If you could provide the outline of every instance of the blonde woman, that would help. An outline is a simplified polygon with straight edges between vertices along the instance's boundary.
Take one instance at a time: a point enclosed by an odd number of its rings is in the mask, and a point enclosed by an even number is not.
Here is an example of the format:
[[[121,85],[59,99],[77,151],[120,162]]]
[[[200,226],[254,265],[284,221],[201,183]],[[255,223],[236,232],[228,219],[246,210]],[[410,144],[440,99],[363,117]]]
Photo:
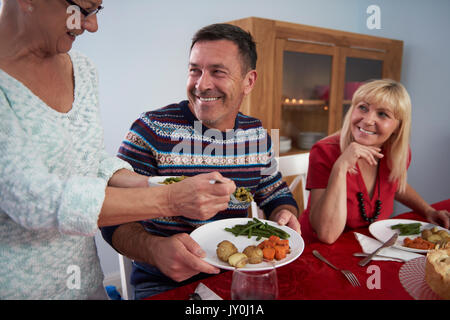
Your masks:
[[[394,199],[422,214],[428,221],[449,228],[450,213],[446,210],[438,211],[431,207],[407,182],[407,172],[411,159],[409,144],[411,123],[411,103],[409,95],[403,85],[392,80],[385,79],[366,82],[354,94],[351,106],[345,117],[341,131],[321,140],[312,147],[310,154],[310,161],[306,188],[311,190],[308,206],[301,218],[302,235],[308,241],[318,240],[330,244],[336,241],[345,229],[367,226],[374,221],[389,218],[393,211]]]

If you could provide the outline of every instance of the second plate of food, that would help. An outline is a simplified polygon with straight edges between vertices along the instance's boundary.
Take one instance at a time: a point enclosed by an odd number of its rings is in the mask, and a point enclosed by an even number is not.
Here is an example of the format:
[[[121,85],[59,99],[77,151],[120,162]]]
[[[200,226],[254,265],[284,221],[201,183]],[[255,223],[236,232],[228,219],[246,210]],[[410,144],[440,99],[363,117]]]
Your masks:
[[[393,246],[400,249],[407,251],[419,253],[427,253],[428,250],[408,247],[404,245],[405,238],[409,238],[412,240],[416,238],[421,236],[421,232],[424,230],[429,230],[435,227],[440,230],[447,230],[443,228],[427,222],[405,219],[385,219],[387,220],[382,220],[372,223],[369,227],[369,231],[378,241],[384,242],[388,240],[397,230],[391,228],[392,226],[400,224],[409,224],[416,223],[420,224],[420,233],[416,234],[409,235],[399,236],[396,242]]]
[[[184,178],[188,178],[185,176],[151,176],[150,178],[149,176],[148,182],[149,186],[159,186],[167,184],[175,183],[184,179]]]
[[[261,238],[259,241],[255,235],[250,237],[242,235],[236,236],[232,233],[225,230],[225,228],[232,228],[237,225],[243,225],[254,219],[248,218],[230,218],[208,223],[191,232],[191,236],[201,247],[206,253],[204,260],[209,263],[219,268],[229,270],[236,269],[228,263],[219,259],[216,252],[217,247],[220,242],[227,240],[234,244],[239,252],[243,252],[246,247],[252,245],[256,246],[268,238]],[[260,219],[260,221],[280,229],[289,234],[289,241],[290,251],[284,259],[279,260],[265,261],[255,264],[247,264],[239,270],[256,271],[260,271],[283,266],[292,262],[302,254],[305,246],[303,239],[296,231],[286,226],[281,226],[274,222]]]

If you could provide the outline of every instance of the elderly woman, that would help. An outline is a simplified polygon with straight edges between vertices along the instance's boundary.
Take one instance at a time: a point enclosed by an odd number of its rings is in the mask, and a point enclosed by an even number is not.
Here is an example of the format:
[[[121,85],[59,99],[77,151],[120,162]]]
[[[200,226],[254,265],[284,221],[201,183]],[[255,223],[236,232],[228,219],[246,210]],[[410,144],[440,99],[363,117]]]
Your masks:
[[[3,0],[0,18],[0,271],[0,299],[82,299],[95,298],[104,293],[102,283],[103,277],[93,237],[98,227],[164,216],[178,215],[181,208],[185,216],[195,219],[206,219],[227,208],[229,197],[235,188],[234,183],[217,173],[199,175],[176,184],[152,188],[147,187],[147,177],[134,173],[127,163],[117,158],[108,156],[103,147],[102,130],[98,113],[97,74],[91,62],[81,54],[70,50],[75,39],[85,31],[97,32],[97,14],[101,7],[101,0],[77,1],[81,12],[80,29],[70,29],[68,9],[75,2],[60,0]],[[191,253],[202,256],[201,249],[193,243]],[[215,268],[205,263],[203,272],[216,272]],[[219,180],[225,183],[210,185],[209,180]]]
[[[394,199],[423,215],[428,221],[448,228],[450,215],[447,210],[437,211],[426,203],[423,199],[407,182],[407,172],[411,157],[409,145],[411,121],[411,103],[409,95],[403,85],[391,80],[385,79],[372,81],[361,86],[354,94],[351,107],[345,117],[342,130],[338,133],[321,140],[312,147],[310,154],[310,160],[306,188],[311,190],[308,206],[301,219],[302,235],[306,241],[318,240],[332,244],[346,228],[355,228],[366,226],[375,220],[389,218],[392,212]]]

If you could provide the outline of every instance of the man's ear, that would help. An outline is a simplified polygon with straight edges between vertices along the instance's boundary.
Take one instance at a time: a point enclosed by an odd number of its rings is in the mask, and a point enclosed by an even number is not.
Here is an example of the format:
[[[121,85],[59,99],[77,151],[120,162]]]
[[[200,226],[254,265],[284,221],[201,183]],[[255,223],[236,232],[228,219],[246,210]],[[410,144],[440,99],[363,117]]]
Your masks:
[[[248,95],[252,90],[255,84],[257,78],[257,74],[256,70],[250,70],[246,75],[244,79],[244,95]]]

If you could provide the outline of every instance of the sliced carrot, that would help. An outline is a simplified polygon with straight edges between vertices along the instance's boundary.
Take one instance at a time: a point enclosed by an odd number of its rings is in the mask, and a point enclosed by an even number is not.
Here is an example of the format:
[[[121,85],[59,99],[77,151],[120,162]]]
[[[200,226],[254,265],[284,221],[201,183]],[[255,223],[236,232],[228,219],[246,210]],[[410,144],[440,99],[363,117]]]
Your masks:
[[[277,236],[273,235],[269,237],[269,241],[276,243],[278,243],[276,242],[280,240],[281,239]]]
[[[285,258],[286,256],[286,254],[284,252],[276,251],[275,255],[275,259],[277,260],[281,260]]]
[[[284,246],[275,246],[275,258],[276,260],[280,260],[285,258],[289,249],[288,247]]]
[[[276,243],[277,246],[289,246],[289,240],[287,239],[279,239]]]
[[[258,247],[260,247],[262,249],[266,247],[273,247],[271,248],[275,247],[275,244],[272,242],[268,240],[265,240],[259,244]]]
[[[263,252],[263,258],[270,261],[274,259],[280,260],[285,258],[288,253],[290,253],[289,240],[283,240],[276,236],[272,236],[267,240],[262,241],[258,246]]]
[[[263,253],[263,258],[267,260],[273,260],[276,252],[274,248],[270,247],[264,247],[266,248],[262,249]]]
[[[406,247],[410,247],[412,248],[428,250],[429,249],[433,249],[435,246],[435,244],[424,239],[420,237],[418,237],[412,240],[408,237],[404,239],[404,244]]]

